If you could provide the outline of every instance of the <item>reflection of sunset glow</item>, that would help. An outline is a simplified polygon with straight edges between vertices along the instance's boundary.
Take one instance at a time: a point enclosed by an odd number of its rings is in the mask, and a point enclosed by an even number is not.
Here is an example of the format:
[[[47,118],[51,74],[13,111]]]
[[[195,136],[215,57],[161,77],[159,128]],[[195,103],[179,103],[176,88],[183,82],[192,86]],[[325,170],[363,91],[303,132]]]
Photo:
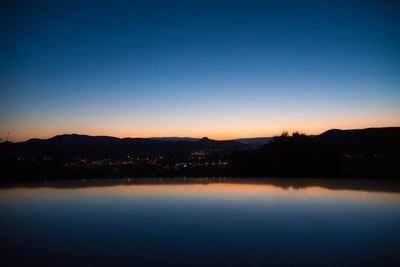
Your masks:
[[[334,198],[339,199],[348,199],[357,200],[370,199],[390,201],[400,201],[400,193],[374,192],[355,190],[334,190],[316,186],[307,187],[298,189],[292,187],[286,188],[265,184],[244,184],[222,183],[212,183],[210,184],[163,184],[141,185],[124,185],[106,186],[90,187],[75,189],[43,188],[36,189],[22,188],[9,189],[0,191],[0,198],[14,196],[19,197],[23,196],[26,198],[45,195],[55,197],[60,197],[69,196],[90,198],[93,197],[144,197],[183,198],[189,199],[193,198],[208,199],[206,198],[220,199],[251,198],[298,199],[305,199],[318,201],[326,199],[327,200]]]
[[[4,233],[0,241],[7,262],[20,266],[32,265],[39,266],[52,266],[61,261],[67,265],[109,265],[158,266],[162,265],[181,266],[297,266],[318,266],[326,262],[335,266],[373,265],[380,266],[399,266],[386,264],[398,258],[400,210],[400,193],[386,193],[337,188],[365,188],[378,189],[383,187],[371,188],[371,182],[365,181],[364,186],[359,186],[362,182],[356,181],[349,187],[350,182],[326,181],[291,179],[246,179],[248,183],[233,179],[223,182],[224,178],[194,179],[164,179],[122,180],[125,184],[101,180],[63,181],[29,184],[24,188],[0,189],[0,226]],[[399,187],[395,184],[384,183],[391,190]],[[44,255],[43,250],[52,252]],[[282,258],[289,259],[285,263]]]

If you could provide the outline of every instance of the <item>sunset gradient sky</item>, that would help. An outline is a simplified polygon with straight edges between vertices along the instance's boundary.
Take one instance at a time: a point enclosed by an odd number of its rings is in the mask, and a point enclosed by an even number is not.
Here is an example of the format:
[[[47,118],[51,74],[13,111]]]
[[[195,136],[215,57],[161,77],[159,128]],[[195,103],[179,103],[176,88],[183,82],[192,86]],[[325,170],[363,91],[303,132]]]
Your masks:
[[[208,0],[169,1],[19,1],[6,0],[0,3],[0,137],[4,140],[10,131],[10,141],[22,141],[33,137],[46,138],[65,133],[74,133],[123,137],[182,136],[224,139],[275,135],[285,130],[317,134],[332,128],[346,129],[400,125],[400,5],[395,1],[294,1]]]

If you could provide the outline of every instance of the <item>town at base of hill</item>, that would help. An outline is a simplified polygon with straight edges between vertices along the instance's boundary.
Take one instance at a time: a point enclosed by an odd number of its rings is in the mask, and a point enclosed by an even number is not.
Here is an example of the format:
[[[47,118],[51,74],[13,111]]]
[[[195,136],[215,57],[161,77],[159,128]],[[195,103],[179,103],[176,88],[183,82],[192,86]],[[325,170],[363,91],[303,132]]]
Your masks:
[[[206,138],[198,139],[163,139],[127,138],[121,139],[112,137],[77,135],[62,135],[43,140],[37,139],[17,143],[5,142],[0,144],[1,181],[12,181],[46,179],[77,179],[143,177],[292,177],[345,178],[400,179],[400,127],[372,128],[356,130],[330,130],[319,135],[310,137],[300,133],[284,134],[271,138],[263,138],[267,143],[252,142],[248,139],[243,140],[217,141]]]

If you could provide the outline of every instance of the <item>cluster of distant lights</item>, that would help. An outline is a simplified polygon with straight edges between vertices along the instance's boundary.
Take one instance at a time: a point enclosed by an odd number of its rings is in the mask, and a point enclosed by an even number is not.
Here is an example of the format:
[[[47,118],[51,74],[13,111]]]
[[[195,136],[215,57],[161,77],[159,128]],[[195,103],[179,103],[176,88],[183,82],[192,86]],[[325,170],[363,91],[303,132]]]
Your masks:
[[[97,159],[80,158],[73,160],[63,163],[64,167],[76,167],[81,166],[88,167],[111,166],[133,166],[146,165],[161,166],[164,168],[172,168],[177,169],[193,167],[222,166],[220,167],[229,165],[228,160],[223,156],[219,155],[215,158],[209,157],[214,154],[210,150],[193,151],[182,160],[177,160],[171,164],[167,164],[163,161],[166,159],[174,159],[174,156],[168,157],[163,156],[149,157],[137,157],[127,156],[126,159],[114,160],[109,158]],[[50,162],[53,158],[49,156],[43,156],[39,157],[17,157],[18,161],[29,163],[42,162]]]

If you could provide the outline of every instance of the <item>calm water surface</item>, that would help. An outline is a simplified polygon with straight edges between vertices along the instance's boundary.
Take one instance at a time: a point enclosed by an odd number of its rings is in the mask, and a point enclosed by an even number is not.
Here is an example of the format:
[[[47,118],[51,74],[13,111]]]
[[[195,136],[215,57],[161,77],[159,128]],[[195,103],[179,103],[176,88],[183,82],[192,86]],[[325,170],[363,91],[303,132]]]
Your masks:
[[[0,247],[3,266],[19,265],[36,266],[147,266],[155,265],[186,266],[373,266],[400,266],[400,196],[398,192],[369,191],[358,189],[340,189],[340,185],[332,189],[317,185],[309,185],[296,189],[286,185],[282,187],[264,182],[259,184],[255,183],[163,184],[141,184],[79,187],[79,184],[70,188],[60,187],[20,187],[0,189]]]

